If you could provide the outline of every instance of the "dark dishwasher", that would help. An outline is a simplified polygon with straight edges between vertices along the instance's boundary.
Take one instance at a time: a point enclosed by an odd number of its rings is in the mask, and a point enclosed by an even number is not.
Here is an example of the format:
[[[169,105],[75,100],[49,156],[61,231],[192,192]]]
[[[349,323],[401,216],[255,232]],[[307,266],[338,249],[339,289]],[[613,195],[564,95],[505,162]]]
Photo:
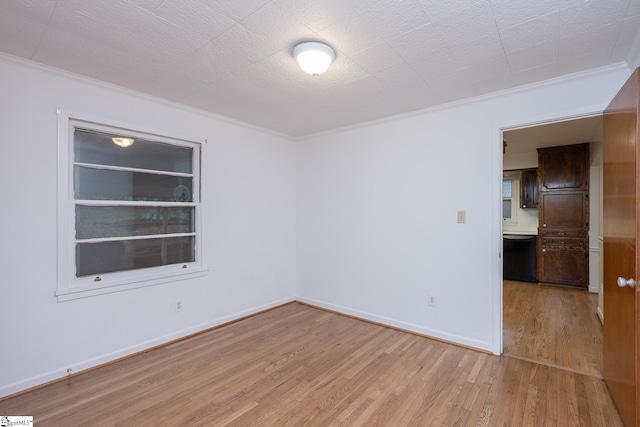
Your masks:
[[[537,257],[536,240],[537,236],[533,235],[508,235],[503,235],[503,251],[504,255],[503,262],[503,279],[508,280],[532,282],[537,282],[536,273],[536,255]]]

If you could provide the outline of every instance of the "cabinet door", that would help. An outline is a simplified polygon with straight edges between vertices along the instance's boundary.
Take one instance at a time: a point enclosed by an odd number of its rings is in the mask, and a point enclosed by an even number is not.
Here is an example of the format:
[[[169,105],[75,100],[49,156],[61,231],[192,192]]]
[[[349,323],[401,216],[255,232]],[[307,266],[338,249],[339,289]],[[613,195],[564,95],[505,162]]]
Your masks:
[[[537,169],[528,169],[521,172],[521,189],[520,196],[521,194],[520,202],[521,206],[520,207],[524,209],[529,208],[537,208],[538,191],[537,176]]]
[[[584,191],[588,191],[588,184],[589,144],[579,144],[576,145],[538,149],[539,157],[539,172],[540,192],[547,191],[563,190]]]
[[[589,220],[588,215],[589,211],[587,193],[585,192],[541,192],[539,195],[539,216],[540,230],[555,228],[588,229],[588,224]]]
[[[588,251],[577,248],[547,247],[543,247],[539,253],[538,266],[538,281],[583,288],[588,288]]]

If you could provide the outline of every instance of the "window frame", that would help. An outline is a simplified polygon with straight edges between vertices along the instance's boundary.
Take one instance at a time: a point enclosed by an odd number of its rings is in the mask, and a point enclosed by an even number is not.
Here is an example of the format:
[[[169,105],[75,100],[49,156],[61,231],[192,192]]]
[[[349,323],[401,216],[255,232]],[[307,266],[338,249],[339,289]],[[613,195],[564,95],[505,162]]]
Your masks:
[[[120,123],[83,113],[76,114],[58,108],[58,123],[57,220],[57,263],[58,269],[56,295],[58,302],[94,296],[205,276],[209,269],[202,263],[202,234],[201,173],[201,160],[202,144],[193,139],[178,137],[154,130]],[[192,148],[193,201],[181,205],[194,206],[195,246],[195,261],[191,262],[100,274],[97,282],[95,276],[76,277],[76,253],[75,218],[77,205],[98,205],[102,204],[74,199],[74,132],[76,128],[93,130],[100,132],[117,133],[156,142]]]
[[[502,198],[503,202],[503,206],[505,200],[510,200],[511,208],[511,218],[504,218],[504,207],[502,214],[503,223],[516,224],[517,222],[518,196],[519,186],[519,178],[516,173],[508,172],[504,172],[503,175],[503,183],[507,180],[511,181],[511,198]]]

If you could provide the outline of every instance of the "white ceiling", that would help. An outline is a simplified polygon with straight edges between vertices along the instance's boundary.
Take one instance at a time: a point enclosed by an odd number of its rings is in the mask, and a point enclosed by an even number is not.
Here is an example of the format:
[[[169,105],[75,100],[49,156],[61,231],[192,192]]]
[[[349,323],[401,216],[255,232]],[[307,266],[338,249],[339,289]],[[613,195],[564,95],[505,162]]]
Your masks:
[[[537,148],[560,146],[591,142],[603,142],[603,115],[558,122],[518,129],[503,132],[503,138],[507,145],[506,150],[509,154],[535,152]]]
[[[363,122],[627,60],[640,28],[640,0],[0,0],[0,51],[295,136],[301,136]],[[327,72],[316,79],[301,72],[291,54],[294,44],[308,40],[323,40],[336,49],[337,59]]]

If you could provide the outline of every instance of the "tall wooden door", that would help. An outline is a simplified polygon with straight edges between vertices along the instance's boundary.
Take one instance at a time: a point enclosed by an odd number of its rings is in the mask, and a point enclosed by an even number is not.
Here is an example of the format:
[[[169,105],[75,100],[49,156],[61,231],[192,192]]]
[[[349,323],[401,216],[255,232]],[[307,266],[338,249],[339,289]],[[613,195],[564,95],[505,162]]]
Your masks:
[[[640,219],[637,207],[637,195],[640,188],[638,169],[639,165],[638,134],[639,73],[637,69],[610,104],[604,114],[603,207],[604,264],[603,272],[604,288],[603,375],[608,388],[626,426],[640,426],[638,384],[640,378],[638,370],[638,314],[639,310],[638,285],[634,287],[624,284],[627,279],[639,279],[640,263],[636,256],[636,249],[640,236],[637,224]]]

